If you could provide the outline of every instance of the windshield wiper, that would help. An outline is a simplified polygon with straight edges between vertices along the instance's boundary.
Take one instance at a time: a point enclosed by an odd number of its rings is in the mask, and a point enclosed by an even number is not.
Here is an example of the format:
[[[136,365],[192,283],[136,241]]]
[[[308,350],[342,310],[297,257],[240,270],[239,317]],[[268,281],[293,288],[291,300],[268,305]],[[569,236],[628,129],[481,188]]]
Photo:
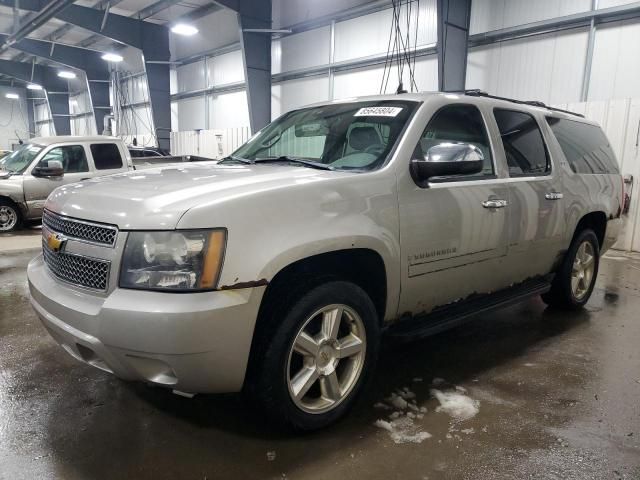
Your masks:
[[[234,161],[239,162],[245,164],[251,164],[255,163],[253,160],[247,159],[240,157],[230,155],[228,156],[223,158],[219,163],[225,162],[228,161]]]
[[[285,155],[277,157],[271,157],[256,159],[255,163],[283,162],[295,163],[313,168],[325,170],[334,170],[334,168],[329,165],[318,162],[313,161]]]

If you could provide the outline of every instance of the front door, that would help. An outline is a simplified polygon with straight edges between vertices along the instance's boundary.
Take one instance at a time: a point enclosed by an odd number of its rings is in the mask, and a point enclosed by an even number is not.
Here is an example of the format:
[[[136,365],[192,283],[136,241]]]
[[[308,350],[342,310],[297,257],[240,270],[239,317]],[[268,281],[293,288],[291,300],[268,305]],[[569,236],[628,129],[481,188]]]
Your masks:
[[[400,234],[402,254],[402,288],[399,313],[420,314],[475,294],[488,293],[508,286],[500,266],[506,257],[508,232],[508,186],[498,177],[495,158],[483,116],[477,106],[465,104],[449,104],[437,111],[430,120],[413,155],[424,155],[430,147],[441,143],[460,142],[473,144],[484,153],[485,165],[483,171],[478,175],[440,178],[422,187],[401,178],[399,188]]]
[[[48,196],[53,190],[59,186],[80,181],[90,177],[90,169],[84,147],[81,145],[67,145],[54,147],[45,152],[37,164],[25,173],[24,184],[25,199],[29,210],[29,217],[34,218],[39,217],[42,213],[45,201]],[[60,177],[37,177],[31,174],[36,165],[45,166],[52,160],[56,160],[61,162],[64,168],[64,175]]]

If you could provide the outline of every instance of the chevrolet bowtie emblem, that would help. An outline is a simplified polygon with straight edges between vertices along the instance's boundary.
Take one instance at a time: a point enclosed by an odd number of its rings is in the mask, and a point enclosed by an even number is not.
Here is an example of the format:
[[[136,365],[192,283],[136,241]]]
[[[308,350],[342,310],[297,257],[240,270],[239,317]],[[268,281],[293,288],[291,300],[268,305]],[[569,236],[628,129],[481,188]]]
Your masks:
[[[64,250],[65,245],[67,240],[67,238],[60,234],[54,233],[49,233],[47,236],[47,244],[50,249],[54,252],[58,252]]]

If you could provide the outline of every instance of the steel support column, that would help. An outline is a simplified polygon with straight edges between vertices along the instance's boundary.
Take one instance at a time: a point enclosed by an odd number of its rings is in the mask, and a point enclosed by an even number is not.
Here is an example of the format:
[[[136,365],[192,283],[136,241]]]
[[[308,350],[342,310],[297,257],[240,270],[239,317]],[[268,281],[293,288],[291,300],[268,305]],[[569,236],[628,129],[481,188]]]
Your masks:
[[[0,73],[14,78],[26,83],[35,83],[41,85],[47,92],[49,102],[49,106],[57,135],[65,135],[71,134],[69,110],[69,99],[68,86],[66,81],[57,77],[55,69],[39,65],[35,65],[7,60],[0,60]]]
[[[245,75],[247,88],[246,90],[249,108],[250,124],[252,132],[256,132],[271,121],[271,35],[269,31],[272,27],[272,0],[220,0],[219,3],[237,12],[240,29],[241,47],[243,52]]]
[[[471,7],[471,0],[437,0],[437,6],[438,28],[437,32],[438,78],[439,91],[461,91],[465,89],[468,44]]]

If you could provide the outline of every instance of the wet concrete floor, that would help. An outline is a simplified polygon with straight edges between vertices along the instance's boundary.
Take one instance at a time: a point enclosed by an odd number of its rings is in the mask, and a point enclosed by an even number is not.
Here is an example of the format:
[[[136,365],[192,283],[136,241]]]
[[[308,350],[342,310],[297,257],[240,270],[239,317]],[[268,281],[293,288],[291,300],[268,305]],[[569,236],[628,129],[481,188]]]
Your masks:
[[[303,479],[352,478],[385,479],[640,479],[640,259],[617,253],[603,262],[596,292],[584,311],[570,314],[547,309],[539,299],[532,300],[423,341],[384,350],[371,391],[344,422],[316,434],[294,435],[274,430],[239,395],[179,397],[161,389],[124,382],[72,359],[48,337],[28,305],[25,268],[34,252],[0,255],[0,479],[162,479],[166,478]],[[375,405],[403,386],[416,395],[416,405],[427,409],[422,418],[410,418],[404,433],[419,433],[415,443],[394,443],[403,438],[373,424],[379,419],[387,420],[392,411]],[[441,409],[432,387],[451,394],[450,399],[462,401]]]

